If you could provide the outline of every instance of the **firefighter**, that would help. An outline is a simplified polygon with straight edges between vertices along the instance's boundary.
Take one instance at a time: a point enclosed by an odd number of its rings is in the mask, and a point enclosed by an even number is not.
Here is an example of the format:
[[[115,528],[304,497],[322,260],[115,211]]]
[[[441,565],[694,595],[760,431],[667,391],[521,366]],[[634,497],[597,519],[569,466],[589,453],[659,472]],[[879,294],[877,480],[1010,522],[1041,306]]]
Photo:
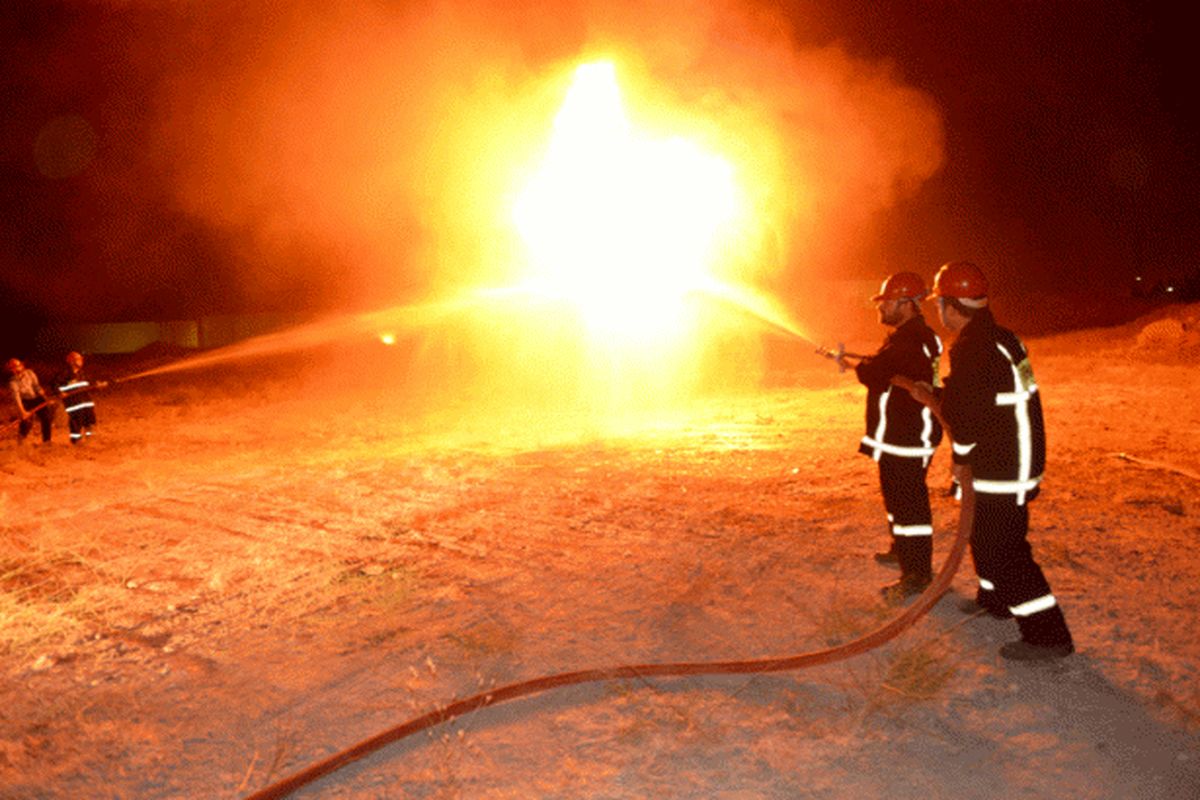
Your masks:
[[[104,388],[105,382],[92,382],[83,374],[84,358],[79,352],[73,351],[66,356],[66,368],[56,382],[56,390],[63,403],[68,421],[71,443],[78,446],[92,436],[92,429],[96,424],[94,405],[89,393],[91,388]]]
[[[874,298],[881,324],[893,328],[875,354],[862,357],[855,367],[856,378],[867,387],[866,430],[858,450],[878,463],[881,489],[891,537],[889,549],[874,556],[881,563],[898,564],[901,571],[900,579],[881,590],[888,603],[897,603],[924,590],[932,580],[932,519],[926,476],[930,461],[942,436],[942,428],[930,410],[890,382],[897,374],[935,387],[939,381],[939,359],[943,348],[940,340],[924,320],[920,304],[927,294],[924,280],[913,272],[899,272],[887,278]]]
[[[934,289],[942,324],[956,336],[949,352],[950,370],[942,390],[941,410],[953,436],[953,458],[959,483],[964,482],[968,465],[976,504],[970,544],[979,584],[975,600],[962,603],[962,610],[974,614],[982,609],[999,618],[1015,617],[1021,639],[1001,646],[1002,657],[1018,660],[1047,660],[1065,657],[1075,650],[1063,613],[1027,541],[1029,502],[1037,497],[1045,463],[1044,423],[1039,391],[1024,344],[1012,332],[998,325],[988,305],[988,282],[979,267],[967,261],[946,263],[936,275]]]
[[[43,443],[50,443],[54,409],[49,403],[34,371],[28,368],[18,358],[11,358],[6,363],[6,370],[10,377],[8,385],[19,416],[18,431],[18,440],[23,442],[31,430],[33,424],[32,419],[35,415],[40,423]]]

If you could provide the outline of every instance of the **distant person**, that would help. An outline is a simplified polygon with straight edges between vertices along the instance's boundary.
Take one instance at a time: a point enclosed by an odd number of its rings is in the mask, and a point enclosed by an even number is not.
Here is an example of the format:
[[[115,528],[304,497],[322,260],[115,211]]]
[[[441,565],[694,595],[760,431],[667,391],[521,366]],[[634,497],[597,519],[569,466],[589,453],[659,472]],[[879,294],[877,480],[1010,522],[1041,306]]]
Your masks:
[[[1017,619],[1021,639],[1001,646],[1002,657],[1018,660],[1047,660],[1065,657],[1075,650],[1063,613],[1028,543],[1028,503],[1037,497],[1045,463],[1044,423],[1039,391],[1025,346],[1014,333],[998,325],[988,305],[988,282],[979,267],[967,261],[945,264],[936,275],[934,291],[943,325],[957,336],[949,352],[950,370],[942,391],[941,410],[953,437],[953,457],[958,483],[965,484],[968,466],[975,495],[975,511],[970,543],[979,584],[975,600],[962,603],[962,610],[973,614],[983,609],[996,617]]]
[[[61,373],[56,382],[56,390],[63,403],[68,422],[71,443],[78,446],[92,436],[92,429],[97,424],[93,401],[89,393],[91,388],[104,388],[106,381],[92,382],[84,375],[84,356],[72,350],[66,357],[66,369]]]
[[[874,299],[881,324],[893,328],[875,354],[862,357],[854,369],[858,379],[868,390],[866,406],[866,433],[861,439],[859,451],[877,461],[882,494],[891,536],[888,549],[875,555],[877,562],[900,565],[900,579],[881,590],[888,603],[898,603],[923,591],[932,581],[932,515],[926,479],[929,463],[942,437],[942,428],[928,407],[916,401],[910,393],[890,383],[897,375],[935,387],[939,381],[939,362],[943,344],[924,319],[920,305],[928,292],[922,278],[913,272],[899,272],[887,278]]]
[[[15,357],[7,361],[6,370],[9,376],[9,388],[19,416],[18,440],[23,442],[31,430],[34,416],[38,417],[41,427],[42,442],[50,443],[54,410],[47,400],[36,374]]]

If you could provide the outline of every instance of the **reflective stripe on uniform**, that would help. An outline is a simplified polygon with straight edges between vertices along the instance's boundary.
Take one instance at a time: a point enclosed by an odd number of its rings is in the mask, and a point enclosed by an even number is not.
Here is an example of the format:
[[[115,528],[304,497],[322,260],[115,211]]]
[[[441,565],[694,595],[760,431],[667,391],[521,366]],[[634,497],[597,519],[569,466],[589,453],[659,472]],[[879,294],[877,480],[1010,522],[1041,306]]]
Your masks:
[[[1014,391],[1010,393],[998,393],[996,397],[996,405],[1012,405],[1015,413],[1017,430],[1018,462],[1017,483],[1028,483],[1031,479],[1033,445],[1032,436],[1032,426],[1029,414],[1029,400],[1037,389],[1036,384],[1031,381],[1029,386],[1025,388],[1018,365],[1009,351],[997,342],[996,346],[1009,362],[1012,375]],[[1016,493],[1018,505],[1024,504],[1026,491],[1035,487],[1040,479],[1039,475],[1028,489],[1006,490],[992,493]]]
[[[90,386],[90,382],[86,381],[79,381],[77,382],[69,383],[63,386],[58,387],[58,391],[65,392]]]
[[[978,579],[980,587],[986,591],[995,591],[995,585],[990,581],[981,577]]]
[[[1028,391],[1008,392],[1001,392],[996,394],[995,400],[996,406],[1012,405],[1016,405],[1020,403],[1027,403],[1030,398],[1037,392],[1037,386],[1033,384]]]
[[[65,412],[69,414],[75,411],[87,408],[91,408],[94,407],[94,402],[86,402],[78,404],[65,408]]]
[[[932,455],[935,451],[933,447],[913,447],[894,445],[879,441],[869,436],[864,436],[860,442],[875,450],[875,459],[878,460],[879,454],[883,452],[900,457],[924,457]]]
[[[1009,494],[1022,495],[1018,500],[1019,504],[1023,503],[1023,495],[1039,486],[1042,476],[1038,476],[1027,480],[1008,481],[1003,480],[973,479],[972,486],[978,492],[989,494]]]
[[[1049,594],[1014,606],[1010,606],[1009,610],[1016,616],[1021,617],[1027,617],[1040,612],[1045,611],[1057,605],[1056,599],[1053,594]]]
[[[887,425],[887,403],[892,390],[890,387],[882,392],[878,400],[879,412],[879,420],[873,437],[869,436],[863,436],[863,442],[869,446],[876,448],[873,454],[873,459],[878,463],[883,450],[882,441]]]
[[[893,534],[899,536],[932,536],[933,532],[933,528],[931,524],[928,525],[895,525],[892,529]]]
[[[977,443],[963,444],[954,440],[952,443],[952,448],[955,453],[961,456],[966,456],[973,450]]]

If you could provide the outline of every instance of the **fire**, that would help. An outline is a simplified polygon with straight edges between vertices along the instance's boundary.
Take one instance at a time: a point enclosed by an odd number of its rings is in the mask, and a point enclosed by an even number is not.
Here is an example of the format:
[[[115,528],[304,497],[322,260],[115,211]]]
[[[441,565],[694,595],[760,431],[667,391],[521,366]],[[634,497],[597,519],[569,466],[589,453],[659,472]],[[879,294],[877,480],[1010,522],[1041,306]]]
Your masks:
[[[572,303],[593,333],[643,342],[660,341],[680,331],[688,296],[709,286],[721,239],[736,221],[742,201],[730,162],[681,137],[655,138],[638,132],[626,115],[613,63],[599,62],[580,66],[554,122],[551,142],[541,165],[519,195],[514,210],[515,223],[532,261],[525,289]]]

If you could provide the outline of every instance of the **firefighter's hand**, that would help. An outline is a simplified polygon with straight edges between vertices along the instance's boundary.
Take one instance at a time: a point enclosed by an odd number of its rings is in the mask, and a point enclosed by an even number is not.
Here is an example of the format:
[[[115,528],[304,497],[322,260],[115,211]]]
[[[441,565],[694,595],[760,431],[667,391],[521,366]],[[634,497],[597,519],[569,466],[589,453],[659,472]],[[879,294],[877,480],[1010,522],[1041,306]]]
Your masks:
[[[109,385],[109,381],[97,381],[95,385],[97,388],[104,389]]]
[[[903,375],[896,375],[891,378],[891,383],[908,391],[913,398],[922,404],[931,407],[936,405],[937,399],[932,386],[928,383],[914,380]]]
[[[932,385],[926,382],[913,382],[908,390],[916,400],[924,405],[928,406],[936,403],[936,396]]]

